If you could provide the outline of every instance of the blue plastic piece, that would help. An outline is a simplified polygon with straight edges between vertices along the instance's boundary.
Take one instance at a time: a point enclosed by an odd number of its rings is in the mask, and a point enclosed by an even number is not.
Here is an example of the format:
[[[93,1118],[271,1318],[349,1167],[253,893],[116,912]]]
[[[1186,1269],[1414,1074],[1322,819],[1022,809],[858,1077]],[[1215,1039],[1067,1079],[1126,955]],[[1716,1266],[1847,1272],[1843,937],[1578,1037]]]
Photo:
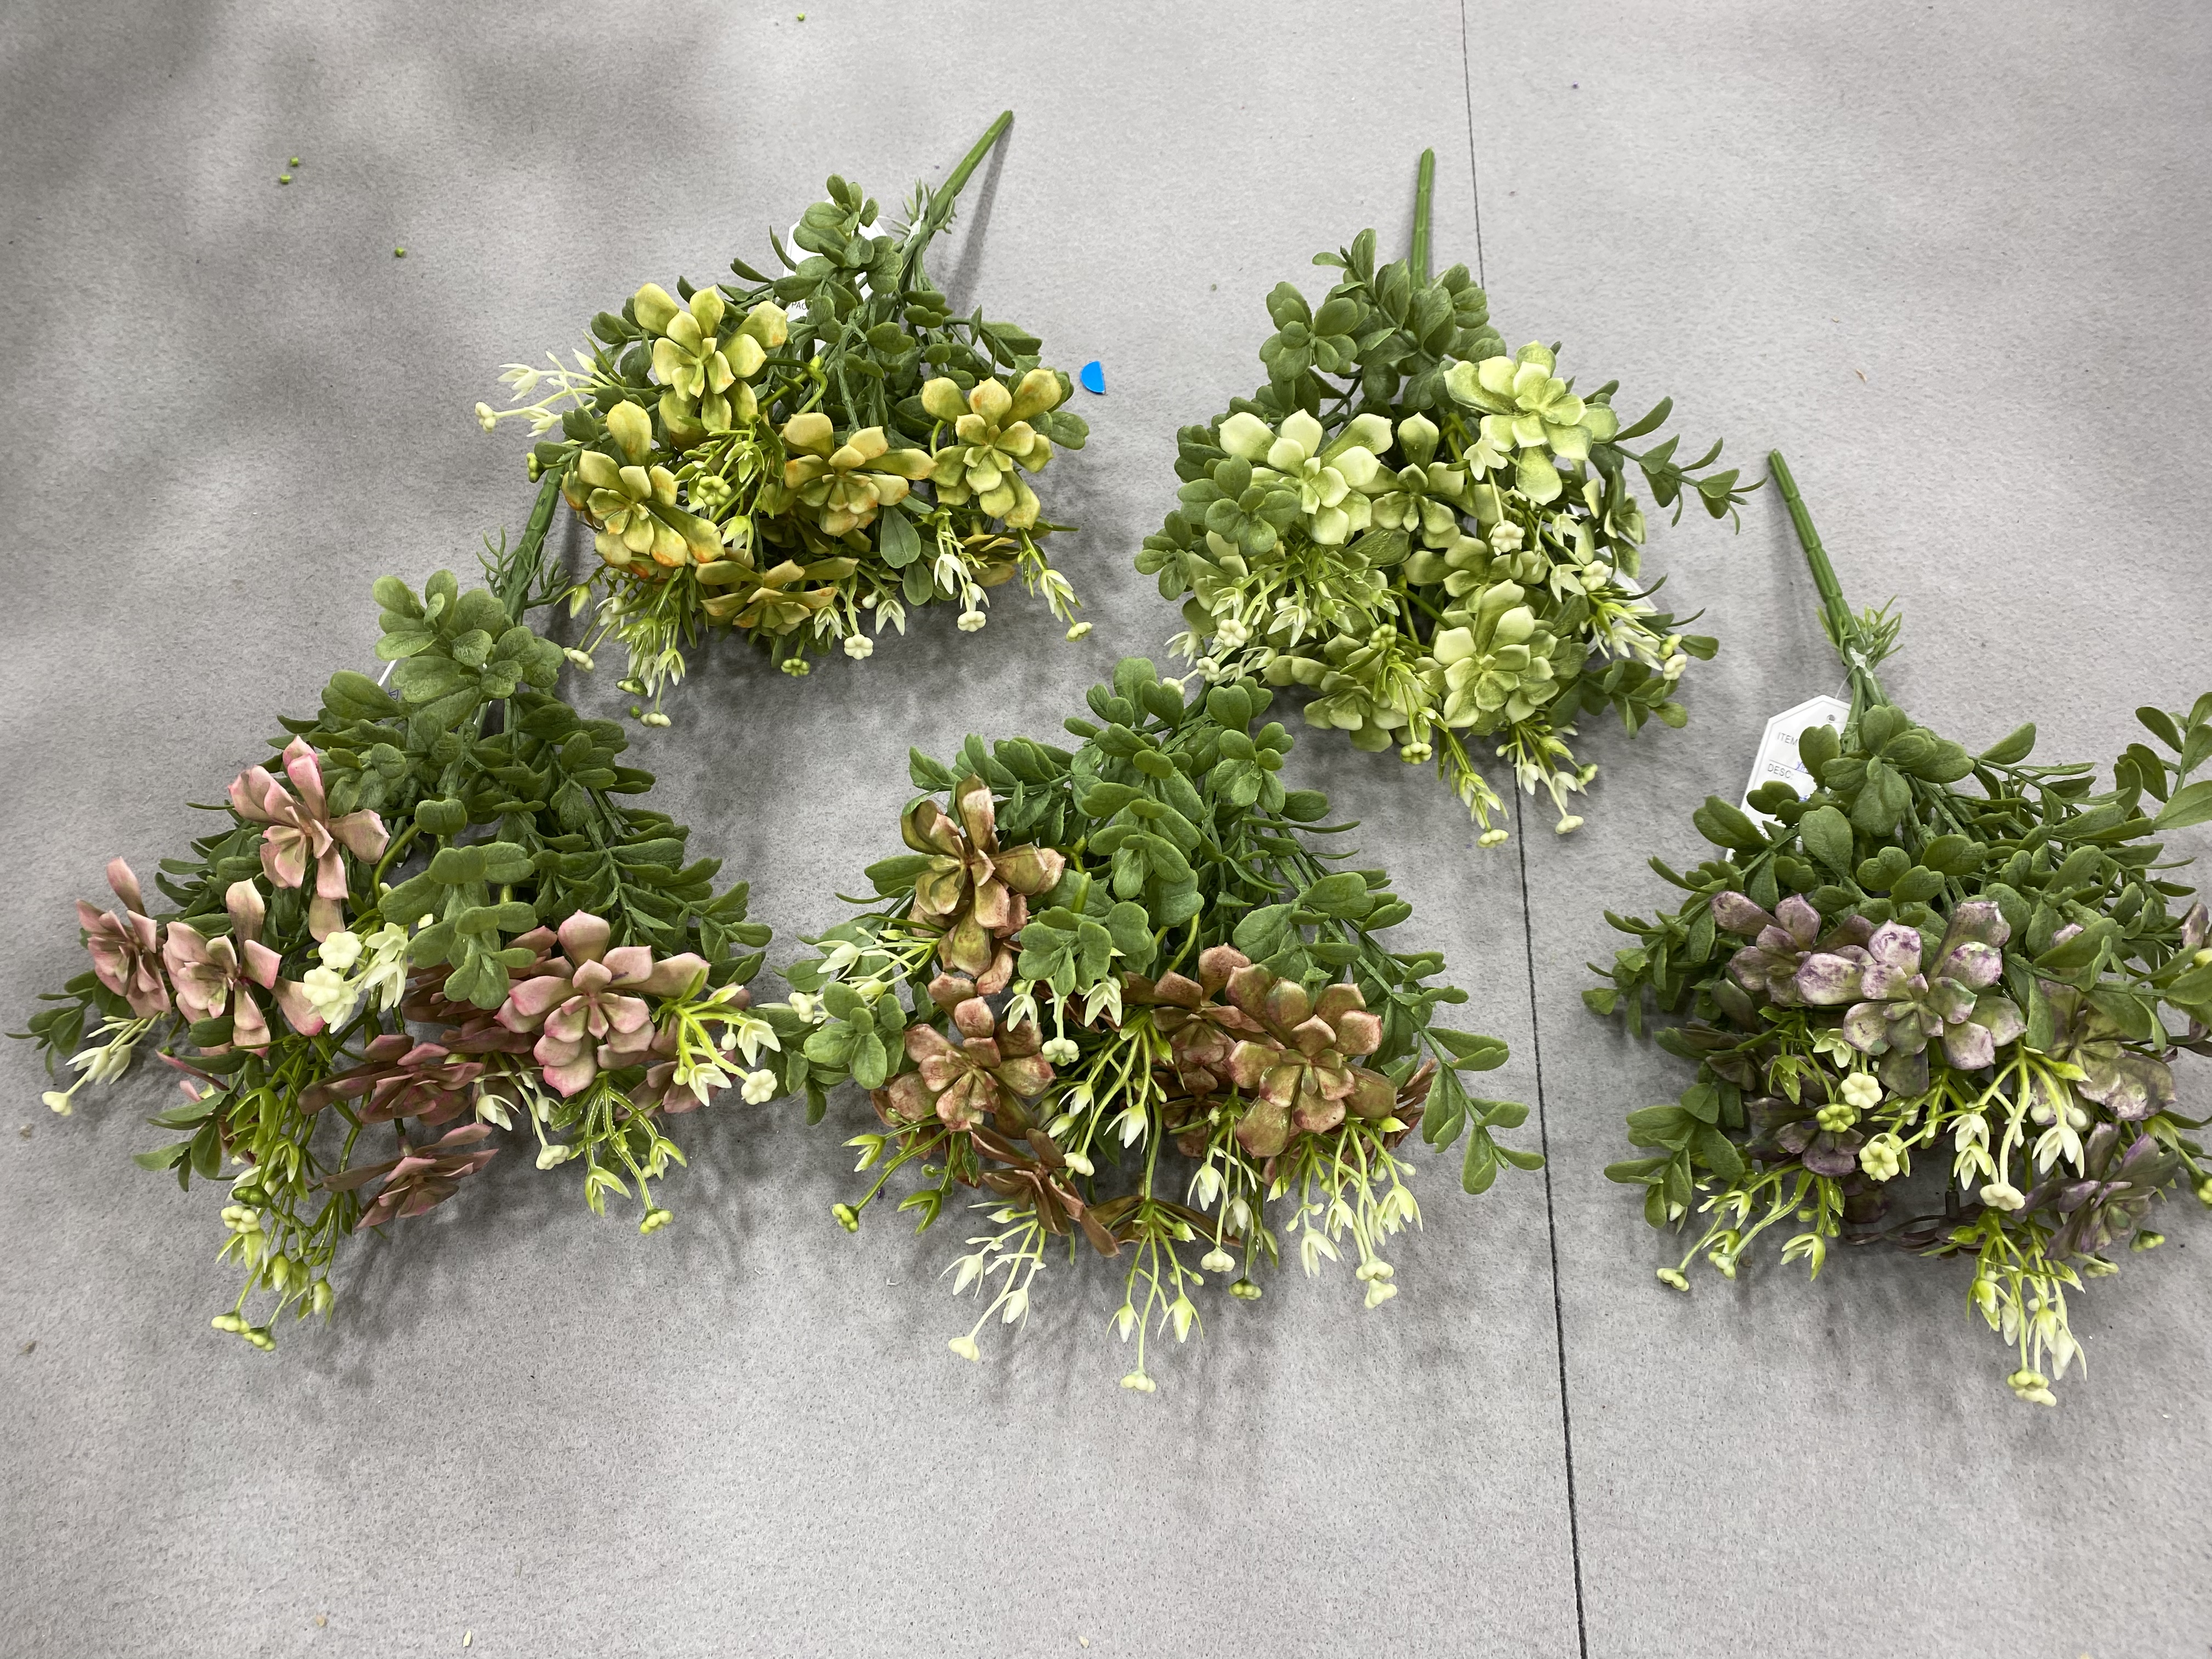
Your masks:
[[[1105,391],[1102,362],[1095,360],[1084,365],[1079,373],[1079,380],[1084,389],[1094,394],[1103,395]]]

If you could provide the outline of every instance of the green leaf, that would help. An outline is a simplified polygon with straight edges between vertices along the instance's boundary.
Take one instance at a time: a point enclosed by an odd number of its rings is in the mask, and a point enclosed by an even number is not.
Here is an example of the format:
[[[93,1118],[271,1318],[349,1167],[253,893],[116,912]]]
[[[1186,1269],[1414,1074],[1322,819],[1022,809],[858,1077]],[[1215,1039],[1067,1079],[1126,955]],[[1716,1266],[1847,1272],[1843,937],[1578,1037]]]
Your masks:
[[[1264,960],[1279,950],[1287,929],[1291,907],[1287,904],[1275,904],[1250,910],[1238,921],[1232,939],[1238,950],[1255,961]]]
[[[1486,1190],[1494,1182],[1498,1168],[1498,1149],[1486,1131],[1477,1127],[1470,1134],[1462,1165],[1462,1188],[1468,1194],[1479,1194]]]
[[[1128,969],[1140,973],[1150,966],[1156,951],[1148,915],[1142,904],[1126,901],[1115,903],[1105,921],[1115,950],[1121,953]]]
[[[2178,753],[2183,747],[2183,737],[2169,714],[2155,707],[2146,706],[2135,710],[2136,717],[2141,723]]]
[[[910,518],[896,508],[882,514],[878,520],[880,548],[885,563],[896,569],[902,569],[921,557],[922,550],[921,538]]]
[[[886,1045],[878,1035],[871,1031],[860,1036],[853,1049],[850,1067],[853,1081],[863,1089],[872,1090],[883,1086],[889,1070],[890,1058]]]
[[[1497,1037],[1433,1027],[1428,1034],[1432,1042],[1449,1054],[1450,1066],[1455,1070],[1474,1072],[1487,1071],[1503,1065],[1510,1055],[1509,1045]]]
[[[2212,820],[2212,780],[2203,780],[2186,786],[2175,793],[2154,820],[2154,827],[2160,830],[2180,829]]]
[[[951,789],[958,781],[954,775],[939,763],[925,756],[917,749],[909,748],[909,777],[915,787],[933,793]]]
[[[1460,1133],[1468,1121],[1469,1101],[1455,1073],[1446,1069],[1436,1077],[1426,1102],[1419,1128],[1424,1142],[1441,1149],[1449,1147]]]
[[[1356,872],[1346,872],[1327,877],[1310,884],[1301,896],[1300,903],[1306,908],[1332,917],[1343,918],[1362,915],[1370,907],[1366,881]]]
[[[1833,872],[1848,876],[1851,872],[1854,837],[1851,825],[1842,812],[1832,805],[1822,805],[1804,815],[1797,827],[1804,848]]]
[[[2024,758],[2033,750],[2037,737],[2036,726],[2032,721],[2021,726],[2001,741],[1983,752],[1978,757],[1983,762],[1995,765],[2010,764]]]
[[[910,853],[881,860],[866,867],[864,872],[878,894],[891,895],[911,890],[916,877],[934,861],[930,854]]]
[[[1691,1135],[1688,1149],[1700,1164],[1724,1179],[1732,1181],[1740,1178],[1745,1170],[1741,1155],[1733,1143],[1717,1128],[1701,1124]]]
[[[2072,938],[2039,955],[2035,960],[2037,969],[2056,975],[2071,975],[2091,966],[2098,958],[2114,925],[2107,919],[2101,919]]]
[[[1693,824],[1708,841],[1723,847],[1743,852],[1759,852],[1766,847],[1766,838],[1741,810],[1717,796],[1708,796],[1705,803],[1692,815]]]

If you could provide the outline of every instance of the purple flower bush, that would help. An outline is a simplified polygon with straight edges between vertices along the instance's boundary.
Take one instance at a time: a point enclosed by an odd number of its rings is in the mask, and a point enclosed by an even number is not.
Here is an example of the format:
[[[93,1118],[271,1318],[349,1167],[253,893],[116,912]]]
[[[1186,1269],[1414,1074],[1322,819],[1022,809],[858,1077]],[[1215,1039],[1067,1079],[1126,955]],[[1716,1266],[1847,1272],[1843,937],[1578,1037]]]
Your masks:
[[[1783,1255],[1819,1271],[1836,1241],[1972,1261],[1969,1300],[2019,1356],[2008,1382],[2020,1398],[2043,1404],[2081,1352],[2067,1324],[2067,1291],[2119,1269],[2109,1251],[2155,1248],[2153,1206],[2179,1188],[2212,1206],[2212,1164],[2180,1106],[2179,1056],[2212,1052],[2212,915],[2161,860],[2160,836],[2212,818],[2212,781],[2188,781],[2212,752],[2212,694],[2182,717],[2142,709],[2142,724],[2167,752],[2130,744],[2100,793],[2085,765],[2031,765],[2032,725],[1976,754],[1912,720],[1886,697],[1873,672],[1897,633],[1893,617],[1848,611],[1778,456],[1775,469],[1798,519],[1855,695],[1844,731],[1814,726],[1799,742],[1813,793],[1769,783],[1748,798],[1759,817],[1710,798],[1693,819],[1717,853],[1686,872],[1653,864],[1687,899],[1655,919],[1608,917],[1632,938],[1585,1000],[1640,1034],[1651,1013],[1674,1018],[1657,1040],[1698,1070],[1678,1099],[1629,1114],[1630,1139],[1644,1152],[1607,1172],[1642,1189],[1650,1224],[1689,1228],[1696,1242],[1660,1279],[1681,1291],[1698,1256],[1729,1279],[1767,1233],[1784,1233]]]

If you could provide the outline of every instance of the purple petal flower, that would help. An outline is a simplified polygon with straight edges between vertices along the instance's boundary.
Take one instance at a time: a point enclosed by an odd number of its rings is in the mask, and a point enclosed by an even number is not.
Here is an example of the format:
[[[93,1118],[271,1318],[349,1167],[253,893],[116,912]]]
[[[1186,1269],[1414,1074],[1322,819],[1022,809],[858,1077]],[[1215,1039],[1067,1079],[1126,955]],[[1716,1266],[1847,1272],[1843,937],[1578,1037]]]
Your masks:
[[[1840,1177],[1852,1173],[1857,1168],[1857,1153],[1863,1137],[1856,1130],[1839,1132],[1823,1132],[1814,1136],[1800,1157],[1804,1167],[1814,1173],[1832,1177]]]
[[[2076,1086],[2082,1095],[2104,1105],[2122,1121],[2139,1121],[2173,1103],[2177,1095],[2171,1071],[2161,1060],[2124,1051],[2093,1069],[2088,1077]]]
[[[1996,1045],[2002,1046],[2018,1038],[2025,1031],[2025,1021],[2018,1006],[2008,998],[1998,994],[1986,992],[1978,998],[1970,1018],[1972,1022],[1988,1029]]]
[[[1776,918],[1742,894],[1730,890],[1717,894],[1711,901],[1711,909],[1717,923],[1728,932],[1748,937],[1776,924]]]
[[[1863,981],[1863,992],[1867,997],[1886,1000],[1900,996],[1914,994],[1925,988],[1925,981],[1917,971],[1876,962],[1869,966]]]
[[[1947,1060],[1955,1068],[1972,1071],[1994,1063],[1996,1045],[1989,1028],[1969,1021],[1947,1027],[1943,1034],[1943,1043]]]
[[[1967,939],[2000,948],[2009,940],[2010,929],[1996,902],[1985,899],[1966,902],[1956,908],[1947,930],[1945,943],[1946,946]]]
[[[1793,893],[1781,902],[1775,913],[1777,920],[1790,936],[1797,950],[1808,951],[1814,947],[1820,931],[1820,916],[1818,912],[1802,896]]]
[[[1875,963],[1908,975],[1918,972],[1923,952],[1923,941],[1917,929],[1893,921],[1875,930],[1866,948]]]
[[[1856,1004],[1847,1012],[1841,1029],[1847,1042],[1863,1053],[1878,1054],[1886,1052],[1890,1047],[1887,1004],[1868,1001]]]
[[[1908,1052],[1893,1052],[1883,1058],[1879,1069],[1879,1076],[1885,1087],[1893,1094],[1909,1097],[1923,1093],[1929,1086],[1929,1073],[1923,1045]]]
[[[1798,994],[1807,1002],[1820,1006],[1838,1006],[1862,996],[1862,979],[1869,963],[1866,951],[1860,947],[1850,945],[1836,951],[1817,953],[1808,957],[1797,972],[1795,983]]]
[[[1977,991],[1996,982],[2002,975],[2003,959],[2001,949],[1973,939],[1953,945],[1939,959],[1935,971],[1941,976]]]

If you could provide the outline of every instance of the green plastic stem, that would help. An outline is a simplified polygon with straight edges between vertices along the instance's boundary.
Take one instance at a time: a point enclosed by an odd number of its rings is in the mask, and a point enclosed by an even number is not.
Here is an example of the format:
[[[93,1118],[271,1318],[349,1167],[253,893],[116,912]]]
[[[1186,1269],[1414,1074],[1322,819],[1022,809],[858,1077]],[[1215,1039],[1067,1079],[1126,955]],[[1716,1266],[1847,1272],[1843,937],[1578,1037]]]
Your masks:
[[[544,545],[561,494],[561,474],[550,472],[543,479],[536,502],[519,544],[506,564],[497,596],[511,619],[520,621],[523,606],[538,574]]]
[[[1416,277],[1424,284],[1430,279],[1432,201],[1435,171],[1435,153],[1432,148],[1423,150],[1418,161],[1416,198],[1410,260]]]
[[[1009,108],[1000,114],[939,189],[932,193],[921,230],[908,256],[909,271],[919,272],[922,252],[951,216],[957,198],[977,167],[1012,123],[1014,112]]]
[[[1857,629],[1832,566],[1786,461],[1778,450],[1769,454],[1770,471],[1785,503],[1820,598],[1827,633],[1854,685],[1855,701],[1862,707],[1887,701],[1873,669],[1852,645]]]

